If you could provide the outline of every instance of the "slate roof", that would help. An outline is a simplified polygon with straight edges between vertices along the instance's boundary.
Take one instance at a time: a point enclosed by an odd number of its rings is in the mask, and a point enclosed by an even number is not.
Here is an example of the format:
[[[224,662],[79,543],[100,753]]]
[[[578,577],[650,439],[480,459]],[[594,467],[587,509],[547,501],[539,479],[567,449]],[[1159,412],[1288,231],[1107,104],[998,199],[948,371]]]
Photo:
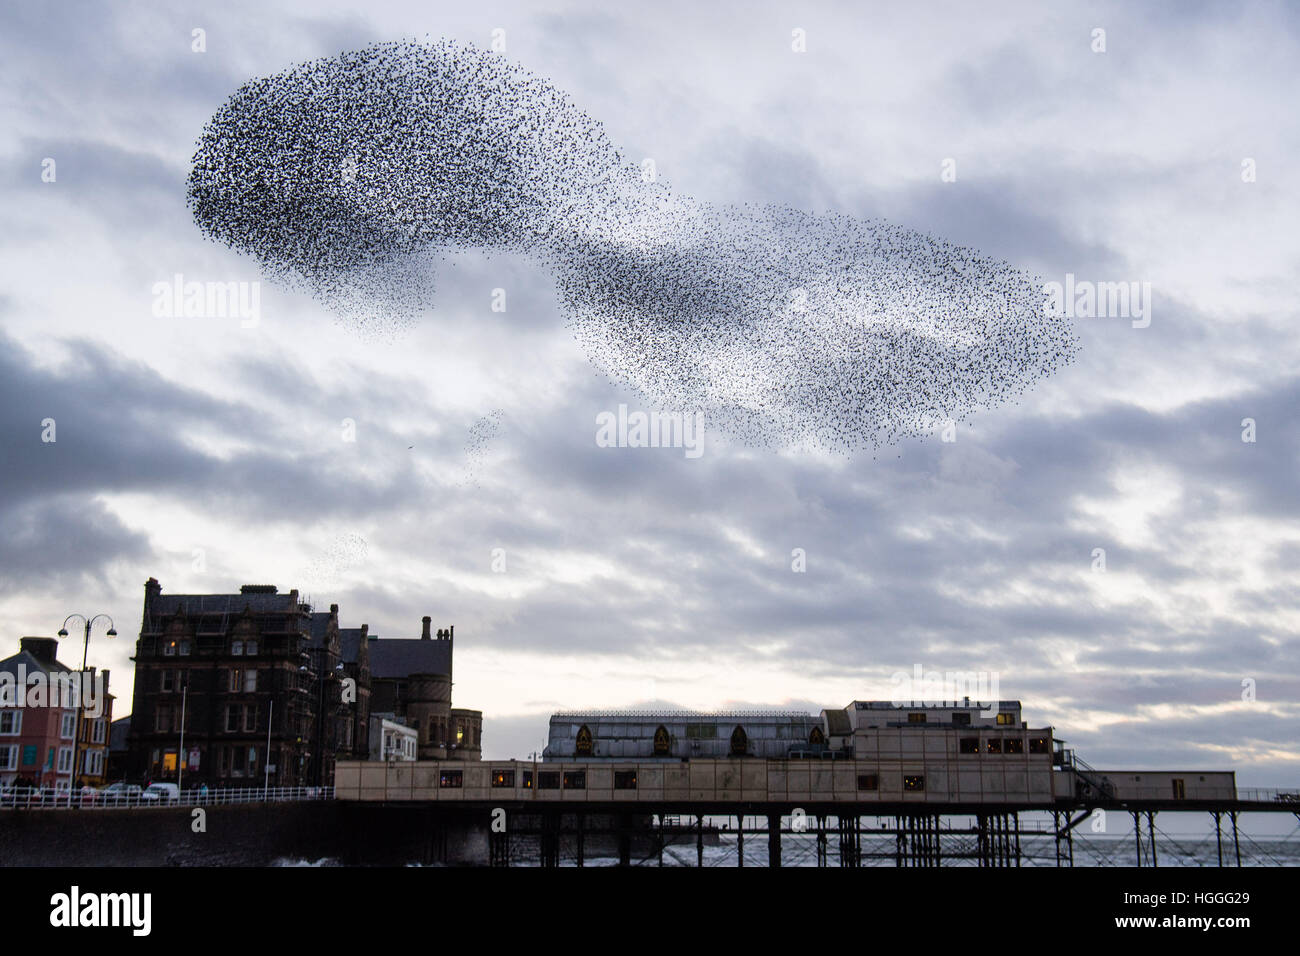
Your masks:
[[[405,678],[412,674],[431,674],[452,675],[452,641],[431,639],[380,639],[373,636],[368,643],[369,664],[372,678]]]
[[[21,650],[7,659],[0,660],[0,671],[7,672],[17,677],[19,664],[25,665],[25,673],[30,674],[38,671],[48,673],[52,671],[57,672],[71,672],[70,668],[56,660],[52,665],[44,663],[26,650]]]

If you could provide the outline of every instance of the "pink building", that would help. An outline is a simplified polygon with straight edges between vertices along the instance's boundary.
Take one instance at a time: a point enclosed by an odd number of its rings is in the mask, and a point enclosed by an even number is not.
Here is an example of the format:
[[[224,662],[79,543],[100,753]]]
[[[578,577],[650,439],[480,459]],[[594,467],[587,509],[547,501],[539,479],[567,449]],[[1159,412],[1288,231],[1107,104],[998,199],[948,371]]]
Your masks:
[[[24,783],[66,793],[71,786],[74,730],[76,723],[75,707],[59,705],[72,702],[59,690],[61,677],[64,689],[76,673],[56,660],[58,641],[54,638],[22,637],[18,653],[0,662],[0,790]],[[95,717],[90,698],[82,717],[82,741],[77,760],[89,772],[78,776],[81,784],[101,784],[107,746],[107,734],[94,729],[100,724],[105,731],[111,719],[111,702],[106,693],[98,701],[100,713]],[[108,671],[100,675],[106,692]],[[44,694],[36,692],[43,684]]]

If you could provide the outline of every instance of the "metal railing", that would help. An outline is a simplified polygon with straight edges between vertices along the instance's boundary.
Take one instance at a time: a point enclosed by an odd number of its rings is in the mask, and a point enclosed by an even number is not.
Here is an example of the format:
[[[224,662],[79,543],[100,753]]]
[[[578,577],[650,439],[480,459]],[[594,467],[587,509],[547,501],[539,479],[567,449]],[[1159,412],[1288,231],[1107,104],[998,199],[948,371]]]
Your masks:
[[[188,788],[178,794],[131,792],[86,791],[73,795],[70,803],[68,793],[45,790],[0,792],[0,809],[118,809],[129,808],[148,809],[171,806],[193,807],[328,800],[334,799],[334,787],[279,787],[275,788],[230,788],[216,789]]]

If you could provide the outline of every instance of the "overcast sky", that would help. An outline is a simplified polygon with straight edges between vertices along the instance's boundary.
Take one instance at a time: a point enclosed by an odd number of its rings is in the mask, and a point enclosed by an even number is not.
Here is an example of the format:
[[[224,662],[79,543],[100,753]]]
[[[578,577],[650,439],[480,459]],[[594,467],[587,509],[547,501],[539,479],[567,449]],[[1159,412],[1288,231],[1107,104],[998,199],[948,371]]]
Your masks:
[[[423,613],[457,629],[455,704],[484,710],[486,755],[519,757],[541,747],[551,710],[601,707],[818,708],[892,696],[891,674],[910,670],[996,672],[1001,697],[1022,699],[1031,726],[1050,724],[1096,767],[1237,769],[1242,784],[1294,785],[1300,773],[1298,644],[1300,366],[1296,82],[1299,16],[1282,4],[970,4],[632,5],[367,3],[362,11],[311,4],[6,4],[0,16],[0,209],[0,633],[9,653],[23,634],[53,635],[68,612],[111,613],[122,636],[92,638],[91,663],[113,669],[119,716],[127,712],[145,578],[156,575],[166,593],[223,593],[253,582],[294,589],[387,637],[417,637]],[[611,384],[587,360],[562,323],[549,275],[526,261],[461,254],[445,265],[435,300],[403,330],[358,331],[302,295],[262,282],[260,319],[156,317],[150,289],[161,280],[258,281],[256,262],[203,239],[184,206],[187,167],[203,123],[243,81],[380,40],[444,37],[485,47],[503,28],[507,56],[568,92],[630,157],[648,157],[677,190],[706,201],[767,202],[888,220],[975,247],[1050,280],[1150,282],[1150,326],[1119,317],[1076,319],[1082,350],[1075,364],[1010,407],[976,416],[949,444],[935,437],[849,458],[754,449],[711,433],[704,453],[596,446],[596,415],[645,400]],[[491,311],[494,288],[507,289],[507,312]],[[206,52],[192,52],[192,29],[206,30]],[[56,442],[42,442],[43,419],[56,420]],[[806,30],[806,53],[791,50],[794,29]]]

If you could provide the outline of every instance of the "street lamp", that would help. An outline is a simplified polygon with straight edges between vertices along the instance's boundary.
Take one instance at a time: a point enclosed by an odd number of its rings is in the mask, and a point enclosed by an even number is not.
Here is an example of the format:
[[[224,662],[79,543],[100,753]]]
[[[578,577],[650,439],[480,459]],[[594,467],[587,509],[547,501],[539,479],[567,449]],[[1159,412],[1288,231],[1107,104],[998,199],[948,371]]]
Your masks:
[[[107,620],[109,627],[106,636],[113,639],[117,635],[112,618],[106,614],[98,614],[89,618],[79,614],[72,614],[67,616],[57,635],[61,639],[69,636],[67,624],[75,619],[84,622],[83,664],[81,670],[82,679],[79,680],[76,705],[74,712],[74,727],[71,774],[68,806],[72,807],[72,797],[77,778],[77,761],[81,710],[83,706],[82,693],[84,686],[84,675],[87,667],[89,639],[93,623],[101,617]]]

